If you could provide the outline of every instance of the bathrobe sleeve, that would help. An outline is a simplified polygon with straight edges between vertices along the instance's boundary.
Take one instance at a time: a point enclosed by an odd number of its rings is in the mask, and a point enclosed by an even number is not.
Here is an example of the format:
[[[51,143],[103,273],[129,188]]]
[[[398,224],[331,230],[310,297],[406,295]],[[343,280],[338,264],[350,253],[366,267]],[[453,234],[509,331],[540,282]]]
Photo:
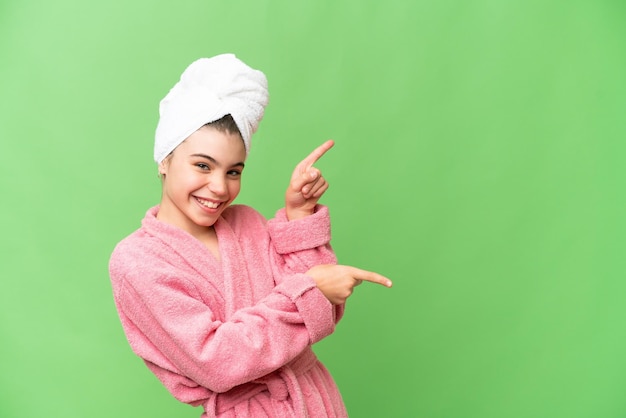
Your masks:
[[[289,221],[284,208],[280,209],[272,219],[268,221],[267,227],[274,249],[279,260],[277,264],[280,270],[279,274],[285,274],[304,273],[315,265],[326,264],[337,264],[337,258],[331,246],[331,226],[329,210],[327,206],[317,205],[313,214],[301,219]],[[339,322],[344,313],[345,305],[334,305],[335,322]]]
[[[227,321],[220,321],[210,307],[203,303],[194,286],[178,277],[165,274],[158,277],[151,288],[137,286],[136,281],[128,277],[119,289],[117,297],[119,306],[128,324],[127,329],[133,328],[135,334],[128,339],[135,352],[147,361],[157,365],[164,370],[185,376],[198,384],[215,392],[224,392],[236,386],[265,376],[292,360],[310,344],[332,332],[332,318],[328,317],[329,309],[318,309],[326,303],[312,289],[316,286],[305,276],[287,281],[254,306],[239,310]],[[316,322],[311,330],[306,329],[305,320],[306,316],[312,322]]]
[[[275,217],[268,222],[268,231],[275,250],[284,260],[284,270],[288,273],[303,273],[315,265],[324,264],[336,264],[337,260],[330,244],[331,236],[331,230],[329,210],[326,206],[317,205],[313,214],[304,218],[292,221],[288,220],[285,209],[281,209],[276,213]]]

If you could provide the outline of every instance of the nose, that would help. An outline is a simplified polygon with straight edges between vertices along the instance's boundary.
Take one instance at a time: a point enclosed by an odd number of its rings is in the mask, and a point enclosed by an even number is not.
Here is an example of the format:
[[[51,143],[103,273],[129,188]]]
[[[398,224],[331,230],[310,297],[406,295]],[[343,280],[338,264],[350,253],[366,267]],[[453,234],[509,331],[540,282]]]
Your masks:
[[[215,195],[221,197],[225,196],[227,193],[227,184],[226,180],[223,176],[219,175],[213,175],[210,179],[207,185],[208,189]]]

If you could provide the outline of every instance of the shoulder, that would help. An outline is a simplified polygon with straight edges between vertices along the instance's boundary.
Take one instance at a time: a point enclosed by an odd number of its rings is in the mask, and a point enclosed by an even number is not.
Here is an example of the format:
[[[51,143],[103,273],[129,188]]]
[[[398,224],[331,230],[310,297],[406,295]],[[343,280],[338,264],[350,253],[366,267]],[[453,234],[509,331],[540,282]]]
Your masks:
[[[137,297],[153,298],[165,292],[178,292],[182,291],[188,294],[197,295],[197,290],[190,273],[194,269],[187,266],[186,261],[169,246],[160,239],[140,229],[118,243],[112,253],[109,262],[109,274],[114,294],[119,303],[124,304]]]
[[[112,253],[111,259],[116,260],[119,258],[124,258],[128,255],[141,254],[153,247],[155,239],[153,235],[148,233],[149,227],[147,230],[146,226],[156,223],[156,215],[158,212],[158,205],[147,210],[145,215],[141,222],[141,226],[117,243]]]
[[[157,268],[159,263],[165,262],[168,251],[163,248],[162,242],[153,236],[146,233],[143,229],[139,229],[119,242],[115,247],[111,255],[109,262],[109,269],[112,278],[120,277],[124,277],[131,273],[145,272]]]

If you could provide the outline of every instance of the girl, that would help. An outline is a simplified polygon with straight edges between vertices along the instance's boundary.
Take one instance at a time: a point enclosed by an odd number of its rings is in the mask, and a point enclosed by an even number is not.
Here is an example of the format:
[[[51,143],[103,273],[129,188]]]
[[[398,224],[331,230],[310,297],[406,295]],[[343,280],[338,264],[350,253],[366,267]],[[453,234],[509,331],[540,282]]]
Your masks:
[[[317,202],[329,185],[313,164],[333,146],[333,141],[326,141],[296,166],[285,196],[285,206],[269,222],[249,206],[231,205],[238,194],[251,137],[262,117],[267,100],[266,77],[229,54],[196,61],[189,66],[161,104],[155,143],[155,156],[162,181],[161,204],[148,210],[140,228],[117,245],[110,260],[110,273],[117,310],[132,349],[179,401],[204,408],[203,417],[347,417],[344,403],[328,371],[317,359],[310,346],[333,332],[353,288],[364,280],[391,286],[391,282],[383,276],[352,267],[337,265],[330,244],[330,223],[328,209]]]

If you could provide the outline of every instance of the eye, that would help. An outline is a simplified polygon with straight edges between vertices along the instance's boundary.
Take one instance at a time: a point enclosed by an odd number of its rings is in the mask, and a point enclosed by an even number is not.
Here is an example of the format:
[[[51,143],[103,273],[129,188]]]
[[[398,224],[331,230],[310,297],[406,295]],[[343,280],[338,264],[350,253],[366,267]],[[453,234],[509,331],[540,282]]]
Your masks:
[[[210,168],[207,164],[203,163],[196,163],[195,166],[202,170],[206,171],[210,170]]]
[[[229,172],[228,170],[228,175],[232,177],[240,177],[242,173],[240,170],[230,170]]]

